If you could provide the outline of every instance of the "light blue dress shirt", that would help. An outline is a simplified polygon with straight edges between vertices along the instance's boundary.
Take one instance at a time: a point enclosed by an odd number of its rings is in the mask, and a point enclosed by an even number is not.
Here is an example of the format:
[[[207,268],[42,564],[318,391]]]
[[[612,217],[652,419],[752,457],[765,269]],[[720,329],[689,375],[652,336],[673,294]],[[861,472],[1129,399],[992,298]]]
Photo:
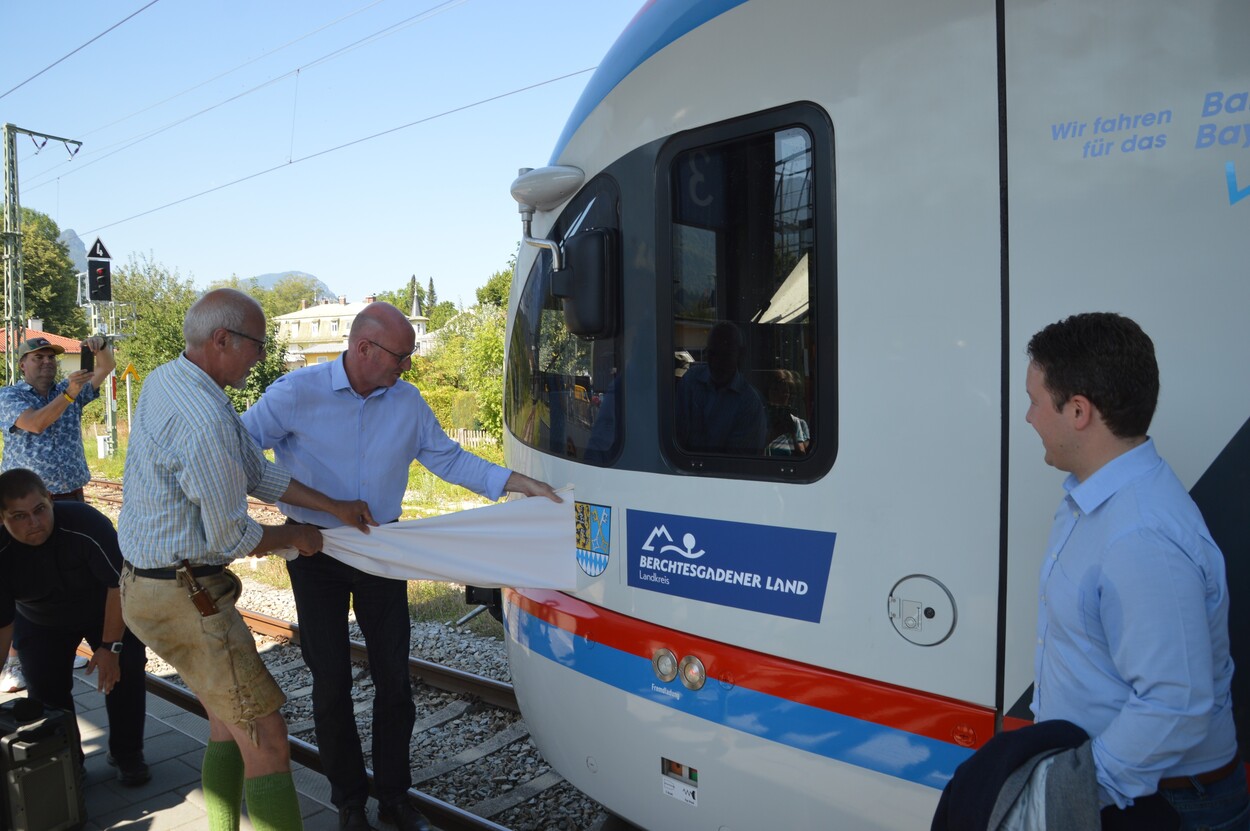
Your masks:
[[[411,463],[414,459],[441,478],[492,499],[501,497],[510,471],[470,453],[448,437],[415,386],[403,380],[390,387],[380,387],[364,398],[352,389],[341,359],[300,369],[280,377],[242,417],[244,425],[260,447],[274,450],[276,460],[300,481],[336,499],[365,500],[379,524],[400,518]],[[294,519],[326,528],[341,526],[340,520],[329,514],[282,503],[283,512]]]
[[[1199,510],[1150,440],[1106,464],[1082,483],[1070,475],[1064,485],[1068,493],[1056,513],[1040,577],[1033,713],[1040,720],[1065,719],[1083,728],[1091,737],[1102,803],[1126,807],[1134,798],[1155,793],[1159,778],[1196,774],[1219,768],[1236,754],[1230,687],[1234,667],[1229,652],[1228,619],[1229,600],[1223,556],[1209,534]]]
[[[124,472],[124,499],[118,522],[119,543],[125,560],[140,568],[168,568],[187,558],[192,564],[225,564],[249,554],[261,540],[261,526],[248,516],[246,494],[274,503],[289,487],[290,474],[266,458],[245,430],[224,391],[196,365],[182,356],[152,371],[144,383],[134,417]]]

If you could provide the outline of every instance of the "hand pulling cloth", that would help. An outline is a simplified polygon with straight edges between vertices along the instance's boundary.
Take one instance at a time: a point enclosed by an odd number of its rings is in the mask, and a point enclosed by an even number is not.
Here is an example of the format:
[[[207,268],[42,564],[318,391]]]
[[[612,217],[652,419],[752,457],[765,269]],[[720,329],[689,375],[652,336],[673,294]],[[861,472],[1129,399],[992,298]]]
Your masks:
[[[439,516],[397,522],[370,529],[366,536],[350,526],[323,530],[324,553],[338,560],[373,575],[410,580],[444,581],[487,588],[514,587],[564,590],[577,588],[577,574],[573,488],[558,490],[563,502],[557,503],[544,497],[527,497]]]

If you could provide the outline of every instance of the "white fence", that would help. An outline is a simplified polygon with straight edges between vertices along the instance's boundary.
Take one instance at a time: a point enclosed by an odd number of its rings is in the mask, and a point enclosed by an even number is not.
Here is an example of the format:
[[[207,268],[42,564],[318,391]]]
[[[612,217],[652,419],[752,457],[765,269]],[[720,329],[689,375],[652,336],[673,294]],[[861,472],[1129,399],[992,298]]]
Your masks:
[[[486,431],[478,430],[472,430],[460,428],[447,431],[449,436],[462,446],[467,447],[473,447],[485,445],[493,445],[496,443],[493,437],[489,435]]]

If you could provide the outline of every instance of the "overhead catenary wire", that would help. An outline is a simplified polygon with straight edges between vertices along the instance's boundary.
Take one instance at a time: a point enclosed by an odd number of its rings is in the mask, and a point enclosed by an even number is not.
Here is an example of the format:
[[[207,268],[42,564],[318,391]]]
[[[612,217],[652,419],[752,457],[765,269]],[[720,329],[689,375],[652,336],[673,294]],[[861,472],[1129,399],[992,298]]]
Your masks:
[[[25,191],[31,192],[60,178],[82,170],[167,131],[268,87],[288,77],[299,75],[303,71],[347,54],[356,49],[410,27],[463,4],[469,0],[445,0],[440,3],[333,50],[295,68],[268,79],[216,103],[157,127],[107,145],[96,151],[87,151],[93,157],[76,164],[72,170],[61,174],[56,173],[65,163],[58,164],[33,176],[31,182],[23,186]],[[106,125],[111,126],[190,92],[303,40],[377,4],[383,0],[374,0],[374,2],[296,38],[252,60],[248,61],[185,90]],[[100,127],[81,135],[87,135],[105,128]]]
[[[400,131],[531,90],[594,71],[598,66],[575,71],[482,99],[356,139],[273,166],[236,179],[92,229],[82,235],[89,237],[101,231],[157,212],[309,160],[335,152]]]
[[[152,0],[128,16],[92,38],[46,67],[0,95],[0,99],[4,98],[83,49],[89,45],[120,26],[153,5],[160,0]]]
[[[246,61],[160,100],[96,128],[80,133],[84,138],[109,127],[117,125],[143,113],[181,97],[216,81],[226,77],[250,65],[280,52],[308,38],[345,21],[385,1],[386,0],[373,0],[367,4]]]

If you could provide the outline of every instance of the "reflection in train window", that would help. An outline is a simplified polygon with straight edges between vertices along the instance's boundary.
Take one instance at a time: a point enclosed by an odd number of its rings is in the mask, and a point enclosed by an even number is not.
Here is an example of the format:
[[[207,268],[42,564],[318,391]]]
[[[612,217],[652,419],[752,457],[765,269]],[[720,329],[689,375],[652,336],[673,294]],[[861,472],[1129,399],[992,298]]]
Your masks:
[[[599,465],[611,464],[620,451],[623,400],[618,373],[619,334],[589,341],[571,334],[566,326],[562,301],[552,293],[553,272],[549,253],[545,251],[535,261],[522,291],[511,334],[504,398],[505,422],[513,434],[525,444],[546,452]],[[618,229],[619,197],[614,183],[605,176],[591,182],[570,202],[549,236],[565,245],[579,233],[605,228]]]
[[[669,168],[671,232],[673,387],[672,434],[677,452],[691,456],[803,459],[819,445],[816,334],[812,311],[818,278],[813,267],[816,210],[812,132],[804,125],[760,132],[689,149],[675,155]]]

